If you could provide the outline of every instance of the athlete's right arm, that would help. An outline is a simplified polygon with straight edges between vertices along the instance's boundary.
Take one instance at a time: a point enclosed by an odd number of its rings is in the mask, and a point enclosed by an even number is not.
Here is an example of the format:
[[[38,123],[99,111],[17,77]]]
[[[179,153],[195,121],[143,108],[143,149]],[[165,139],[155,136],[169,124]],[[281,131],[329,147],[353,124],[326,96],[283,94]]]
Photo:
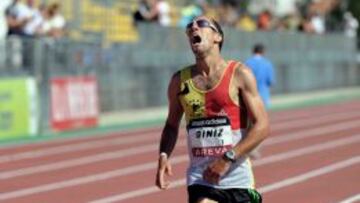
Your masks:
[[[172,78],[169,85],[168,89],[168,93],[169,107],[168,114],[165,125],[162,132],[160,144],[160,149],[157,173],[156,178],[156,185],[161,189],[167,189],[169,185],[169,182],[165,180],[165,175],[172,175],[171,166],[168,159],[170,156],[175,146],[178,137],[178,133],[179,127],[183,113],[183,110],[179,100],[178,99],[178,95],[180,91],[180,74],[176,73]]]

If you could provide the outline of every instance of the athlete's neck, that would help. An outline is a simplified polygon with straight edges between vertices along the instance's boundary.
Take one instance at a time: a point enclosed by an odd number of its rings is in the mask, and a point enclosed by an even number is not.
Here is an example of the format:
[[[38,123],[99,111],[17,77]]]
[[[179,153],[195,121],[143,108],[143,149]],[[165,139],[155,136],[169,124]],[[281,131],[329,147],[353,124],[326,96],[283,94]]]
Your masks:
[[[218,71],[218,70],[223,68],[226,63],[226,61],[222,58],[220,54],[215,54],[213,55],[209,55],[205,57],[197,57],[196,60],[196,67],[197,71],[201,73],[206,75],[210,75],[214,72]]]

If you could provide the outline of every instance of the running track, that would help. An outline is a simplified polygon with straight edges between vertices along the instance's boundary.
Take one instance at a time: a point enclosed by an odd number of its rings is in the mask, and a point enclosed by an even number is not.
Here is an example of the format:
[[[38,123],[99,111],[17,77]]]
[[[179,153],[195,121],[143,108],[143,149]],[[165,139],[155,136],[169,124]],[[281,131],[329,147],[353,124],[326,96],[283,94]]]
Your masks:
[[[79,203],[83,202],[102,203],[108,202],[147,203],[181,203],[186,202],[186,195],[184,175],[187,164],[187,158],[184,132],[182,131],[174,153],[171,159],[173,166],[172,188],[161,192],[153,186],[157,159],[158,144],[161,128],[151,128],[102,135],[52,140],[18,146],[0,146],[0,202],[62,203]],[[360,202],[360,100],[334,104],[275,112],[271,112],[271,135],[262,145],[263,156],[253,162],[258,190],[263,193],[265,203],[343,203]]]

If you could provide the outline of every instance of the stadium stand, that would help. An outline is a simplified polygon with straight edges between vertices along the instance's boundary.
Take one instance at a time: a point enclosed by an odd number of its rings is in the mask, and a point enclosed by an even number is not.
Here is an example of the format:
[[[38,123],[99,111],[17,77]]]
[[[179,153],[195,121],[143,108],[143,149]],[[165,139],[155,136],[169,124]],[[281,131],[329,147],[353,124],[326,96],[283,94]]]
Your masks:
[[[133,24],[131,14],[131,10],[136,7],[137,1],[132,0],[122,1],[118,3],[116,2],[110,6],[107,6],[98,2],[91,0],[74,1],[70,0],[59,0],[53,1],[47,0],[45,3],[57,2],[62,4],[62,12],[68,22],[69,22],[67,26],[70,38],[79,39],[85,39],[89,36],[99,36],[108,42],[134,42],[138,40],[138,33]],[[40,0],[35,2],[40,5]]]
[[[139,40],[139,34],[133,23],[132,15],[138,6],[139,0],[109,1],[107,5],[102,2],[94,0],[84,0],[80,1],[64,0],[44,0],[46,1],[36,0],[36,4],[40,5],[41,2],[48,3],[57,2],[62,4],[62,12],[68,22],[68,34],[70,38],[78,40],[87,39],[89,36],[93,38],[95,36],[104,40],[110,43],[135,42]],[[168,0],[171,7],[170,15],[171,19],[171,26],[177,26],[178,21],[180,18],[180,13],[181,7],[185,5],[186,1],[180,0],[182,1]]]

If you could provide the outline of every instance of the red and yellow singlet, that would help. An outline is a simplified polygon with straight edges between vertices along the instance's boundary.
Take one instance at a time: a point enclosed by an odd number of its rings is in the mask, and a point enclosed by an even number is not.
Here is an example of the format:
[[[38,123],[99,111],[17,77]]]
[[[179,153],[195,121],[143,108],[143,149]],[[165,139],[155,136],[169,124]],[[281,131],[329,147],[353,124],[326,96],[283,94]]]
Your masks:
[[[191,163],[187,173],[187,181],[188,185],[196,184],[207,185],[218,188],[253,188],[254,182],[251,167],[247,157],[240,158],[231,168],[228,174],[220,181],[219,185],[210,185],[202,179],[202,172],[211,161],[220,156],[225,152],[235,146],[246,134],[247,118],[241,115],[246,115],[246,111],[233,101],[230,96],[230,84],[238,62],[230,61],[228,66],[225,70],[220,80],[215,87],[209,90],[200,90],[194,85],[191,74],[191,67],[187,67],[181,70],[181,90],[179,94],[179,99],[184,110],[188,134],[188,145]]]

